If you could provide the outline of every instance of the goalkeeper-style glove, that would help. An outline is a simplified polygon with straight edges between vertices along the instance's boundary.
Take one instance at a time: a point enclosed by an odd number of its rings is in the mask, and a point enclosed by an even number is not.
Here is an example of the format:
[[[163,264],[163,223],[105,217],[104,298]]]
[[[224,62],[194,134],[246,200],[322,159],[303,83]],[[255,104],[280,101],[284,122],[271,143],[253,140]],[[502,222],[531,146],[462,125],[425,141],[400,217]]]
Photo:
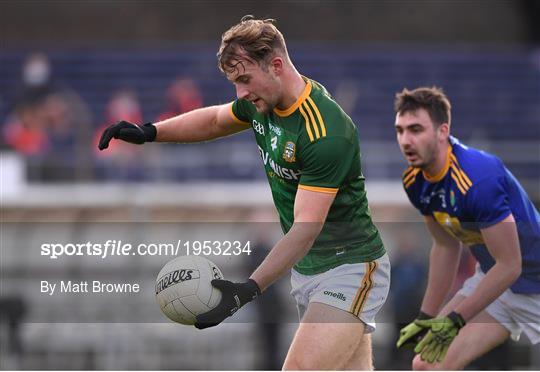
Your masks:
[[[220,290],[222,294],[221,302],[213,309],[196,317],[195,327],[201,329],[216,326],[228,317],[232,315],[244,305],[253,300],[261,294],[259,287],[253,279],[249,279],[247,282],[241,283],[234,283],[227,280],[218,279],[214,279],[211,283],[214,287]]]
[[[151,123],[147,123],[141,126],[125,121],[121,121],[108,127],[103,132],[99,142],[98,148],[101,150],[107,149],[112,138],[118,139],[135,144],[142,144],[146,142],[151,142],[155,140],[157,132],[156,127]]]
[[[421,311],[415,320],[404,327],[400,331],[400,336],[396,344],[397,348],[401,348],[402,346],[406,348],[414,348],[421,339],[425,336],[428,331],[428,327],[424,327],[417,324],[416,323],[417,320],[425,320],[432,319],[433,317]]]
[[[430,330],[427,334],[418,344],[414,350],[416,354],[420,354],[422,360],[431,363],[443,361],[450,345],[459,332],[459,331],[466,323],[462,316],[456,312],[452,312],[445,317],[428,320],[419,320],[415,322],[420,326],[426,327]]]

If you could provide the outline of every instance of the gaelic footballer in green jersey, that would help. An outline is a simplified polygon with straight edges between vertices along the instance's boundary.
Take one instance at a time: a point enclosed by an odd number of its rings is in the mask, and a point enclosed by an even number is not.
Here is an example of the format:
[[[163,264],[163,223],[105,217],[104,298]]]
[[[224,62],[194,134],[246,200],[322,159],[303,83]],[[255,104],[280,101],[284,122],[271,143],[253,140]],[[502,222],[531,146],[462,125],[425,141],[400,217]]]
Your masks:
[[[259,20],[247,16],[223,34],[218,54],[218,67],[234,86],[238,100],[232,103],[201,108],[154,124],[136,125],[122,121],[107,128],[100,139],[99,148],[106,149],[112,138],[138,144],[152,141],[181,143],[206,141],[253,128],[285,235],[276,243],[247,281],[236,283],[226,280],[213,280],[212,285],[221,290],[222,299],[214,309],[197,316],[196,327],[201,329],[218,325],[260,294],[291,269],[291,293],[296,300],[301,320],[283,365],[284,370],[334,370],[338,369],[369,370],[373,369],[370,335],[375,327],[375,317],[386,300],[390,279],[390,265],[379,235],[370,218],[360,165],[360,154],[356,129],[351,120],[332,99],[321,85],[300,75],[289,57],[283,34],[274,26],[274,20]]]
[[[273,109],[269,114],[259,113],[251,102],[239,99],[232,104],[233,119],[240,124],[248,124],[252,126],[283,230],[287,234],[294,221],[293,214],[295,198],[298,188],[327,193],[337,194],[329,211],[324,227],[307,255],[295,265],[295,269],[302,274],[311,275],[323,272],[345,263],[355,263],[373,261],[384,255],[385,250],[378,232],[371,219],[367,201],[360,161],[360,150],[356,127],[350,118],[332,98],[322,85],[305,77],[306,87],[296,102],[286,110]]]

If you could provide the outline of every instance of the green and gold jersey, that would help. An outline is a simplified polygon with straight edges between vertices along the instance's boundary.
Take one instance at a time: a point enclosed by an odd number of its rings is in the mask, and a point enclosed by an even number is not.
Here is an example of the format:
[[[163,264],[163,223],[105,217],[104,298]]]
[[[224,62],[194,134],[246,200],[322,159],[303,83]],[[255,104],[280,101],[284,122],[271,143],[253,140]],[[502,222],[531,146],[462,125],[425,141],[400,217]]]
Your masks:
[[[232,116],[237,123],[250,124],[253,129],[283,230],[287,234],[294,221],[294,202],[298,188],[321,192],[336,194],[322,230],[308,254],[295,265],[295,269],[302,274],[311,275],[329,270],[344,263],[354,263],[372,261],[384,255],[385,250],[377,229],[372,221],[367,201],[360,161],[360,153],[357,130],[351,119],[333,99],[323,86],[313,80],[305,79],[307,84],[302,94],[290,108],[281,111],[275,108],[271,113],[259,114],[251,102],[239,99],[232,104]]]

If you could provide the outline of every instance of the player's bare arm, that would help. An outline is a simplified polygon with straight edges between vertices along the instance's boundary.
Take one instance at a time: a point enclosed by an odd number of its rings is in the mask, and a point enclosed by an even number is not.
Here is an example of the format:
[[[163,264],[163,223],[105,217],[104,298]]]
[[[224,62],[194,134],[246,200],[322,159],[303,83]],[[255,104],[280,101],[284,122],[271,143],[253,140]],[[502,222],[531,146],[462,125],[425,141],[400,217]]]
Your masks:
[[[102,150],[108,148],[110,142],[113,138],[136,144],[142,144],[155,141],[162,142],[168,142],[185,143],[206,141],[233,134],[248,129],[249,125],[246,123],[242,123],[234,119],[231,110],[232,103],[227,104],[207,107],[199,109],[156,123],[148,123],[143,125],[139,125],[125,121],[121,121],[110,126],[103,132],[99,142],[99,149]]]
[[[415,320],[400,330],[400,336],[396,344],[398,348],[403,347],[415,347],[420,340],[427,334],[427,328],[419,325],[416,321],[431,319],[438,315],[452,285],[457,271],[462,247],[460,242],[449,234],[436,222],[432,216],[424,216],[425,222],[433,240],[430,256],[428,280],[427,287],[424,296],[419,314]]]
[[[461,245],[459,241],[450,235],[430,216],[425,216],[425,223],[433,239],[433,243],[430,255],[428,283],[421,308],[423,312],[432,316],[436,316],[440,310],[450,290],[458,268],[461,250]]]
[[[205,141],[214,139],[226,136],[248,129],[249,125],[236,122],[233,118],[231,111],[232,102],[226,104],[207,107],[195,110],[154,124],[157,130],[156,139],[157,142],[176,142],[185,143]]]
[[[276,244],[262,263],[250,277],[257,282],[262,291],[276,280],[286,273],[306,254],[321,231],[331,205],[335,198],[335,194],[329,193],[311,191],[299,188],[296,196],[294,210],[294,224],[287,234]]]
[[[482,237],[490,254],[495,260],[495,265],[489,270],[472,295],[463,300],[457,307],[455,311],[460,314],[465,320],[469,320],[485,308],[513,284],[521,274],[522,266],[522,261],[518,235],[514,218],[511,213],[508,217],[493,226],[481,230]]]

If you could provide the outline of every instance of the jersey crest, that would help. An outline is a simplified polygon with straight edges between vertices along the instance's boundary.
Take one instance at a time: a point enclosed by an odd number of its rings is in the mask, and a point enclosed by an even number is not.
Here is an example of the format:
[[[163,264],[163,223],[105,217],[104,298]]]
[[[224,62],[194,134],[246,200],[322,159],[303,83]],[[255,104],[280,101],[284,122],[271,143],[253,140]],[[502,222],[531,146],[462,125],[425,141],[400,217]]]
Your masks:
[[[295,155],[296,147],[294,142],[290,141],[287,141],[285,145],[283,156],[282,156],[285,161],[290,162],[295,162]]]

